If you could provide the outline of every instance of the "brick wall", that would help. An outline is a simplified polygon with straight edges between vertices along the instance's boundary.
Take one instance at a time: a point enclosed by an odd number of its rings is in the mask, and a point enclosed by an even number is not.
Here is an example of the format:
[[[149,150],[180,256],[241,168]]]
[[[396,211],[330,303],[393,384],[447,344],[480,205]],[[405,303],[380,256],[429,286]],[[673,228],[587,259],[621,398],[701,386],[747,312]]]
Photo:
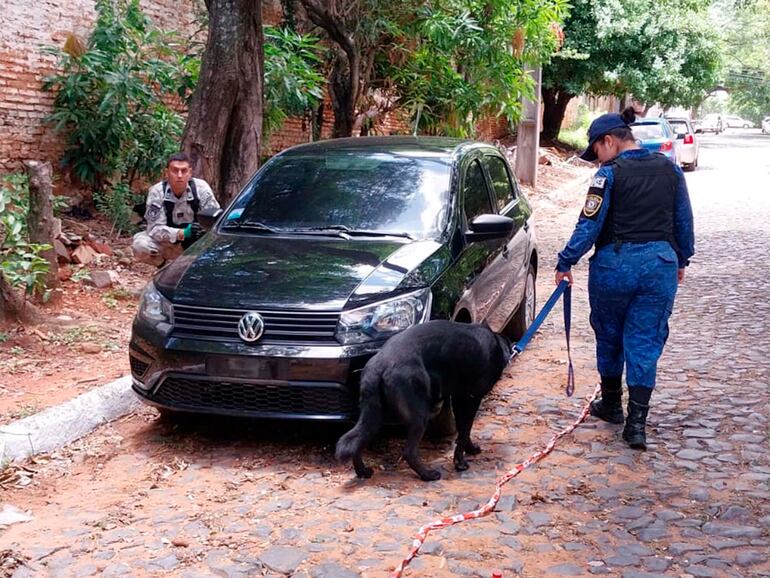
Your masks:
[[[55,57],[44,53],[41,48],[45,46],[62,46],[71,31],[84,40],[88,38],[95,17],[94,0],[13,0],[0,10],[0,173],[19,170],[22,160],[31,158],[51,161],[56,168],[63,149],[63,141],[42,119],[52,111],[53,95],[41,89],[43,78],[54,71]],[[199,0],[142,0],[143,9],[162,27],[191,33],[199,27],[195,22],[195,14],[202,9]]]
[[[24,159],[49,160],[57,169],[64,145],[63,139],[43,119],[52,112],[53,95],[41,89],[43,78],[54,71],[55,57],[41,51],[42,46],[63,46],[69,33],[74,33],[85,41],[88,37],[95,18],[94,0],[14,0],[0,11],[0,174],[20,170]],[[141,0],[142,9],[162,28],[192,35],[200,27],[196,16],[204,11],[203,0]],[[288,119],[282,128],[269,139],[265,153],[272,154],[292,145],[310,141],[311,125],[301,119]],[[371,132],[375,134],[409,134],[411,126],[405,113],[397,111],[386,115]],[[492,141],[508,132],[505,120],[487,119],[479,123],[479,138]],[[270,0],[263,3],[263,18],[266,23],[277,24],[281,18],[280,0]],[[333,124],[332,110],[327,98],[322,137],[329,138]]]

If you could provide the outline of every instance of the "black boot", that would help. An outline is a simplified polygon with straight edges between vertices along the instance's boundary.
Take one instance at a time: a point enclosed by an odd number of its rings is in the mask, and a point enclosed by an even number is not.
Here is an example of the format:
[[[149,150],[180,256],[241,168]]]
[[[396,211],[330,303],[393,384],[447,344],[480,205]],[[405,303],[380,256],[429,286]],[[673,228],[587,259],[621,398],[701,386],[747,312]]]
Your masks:
[[[629,391],[628,414],[622,436],[632,449],[647,450],[645,427],[649,408],[649,400],[652,392],[652,388],[640,387],[629,387]]]
[[[622,376],[601,376],[601,398],[592,402],[590,408],[590,414],[607,422],[615,424],[623,424],[624,418],[621,401],[622,385]]]

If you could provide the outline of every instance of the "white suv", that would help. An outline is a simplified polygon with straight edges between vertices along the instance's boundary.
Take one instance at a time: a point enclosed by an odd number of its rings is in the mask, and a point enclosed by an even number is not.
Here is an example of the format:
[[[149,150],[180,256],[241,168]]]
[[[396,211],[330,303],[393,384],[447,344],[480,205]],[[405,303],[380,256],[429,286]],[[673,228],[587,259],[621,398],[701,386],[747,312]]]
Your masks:
[[[762,121],[761,127],[762,131],[762,134],[770,134],[770,116],[766,116]]]

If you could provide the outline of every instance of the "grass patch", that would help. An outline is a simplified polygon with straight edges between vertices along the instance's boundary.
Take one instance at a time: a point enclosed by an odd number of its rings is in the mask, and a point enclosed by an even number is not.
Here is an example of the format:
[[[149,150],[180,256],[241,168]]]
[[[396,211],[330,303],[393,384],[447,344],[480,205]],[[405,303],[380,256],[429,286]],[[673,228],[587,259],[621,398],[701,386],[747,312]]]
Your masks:
[[[58,345],[73,345],[80,342],[89,340],[92,337],[94,333],[93,329],[86,327],[73,327],[63,332],[54,334],[51,337],[52,342]]]
[[[559,133],[558,140],[563,143],[564,143],[577,150],[582,150],[588,147],[588,140],[585,128],[580,127],[580,128],[569,130],[562,129]]]

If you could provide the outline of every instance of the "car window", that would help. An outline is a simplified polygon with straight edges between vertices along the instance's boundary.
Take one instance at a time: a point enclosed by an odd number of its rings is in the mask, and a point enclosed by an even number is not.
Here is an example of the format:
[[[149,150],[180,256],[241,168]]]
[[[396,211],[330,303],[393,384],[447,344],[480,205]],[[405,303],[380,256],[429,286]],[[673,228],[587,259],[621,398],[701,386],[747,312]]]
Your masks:
[[[331,150],[327,151],[289,154],[271,160],[234,203],[225,220],[254,221],[277,229],[319,228],[335,226],[384,232],[407,233],[417,238],[433,238],[445,228],[450,191],[451,159],[439,156],[416,156],[388,152],[352,150]]]
[[[687,122],[683,120],[669,120],[669,123],[675,133],[680,133],[687,134],[690,132],[688,128]]]
[[[647,123],[645,124],[639,124],[631,125],[631,129],[633,134],[636,139],[643,140],[662,138],[666,136],[663,125],[659,123]]]
[[[514,200],[515,195],[510,176],[504,162],[500,157],[492,155],[485,155],[484,162],[493,187],[496,206],[500,212],[503,208]]]
[[[478,215],[492,213],[492,208],[490,204],[487,186],[482,170],[481,166],[478,160],[474,160],[467,169],[463,185],[463,207],[468,223]]]

